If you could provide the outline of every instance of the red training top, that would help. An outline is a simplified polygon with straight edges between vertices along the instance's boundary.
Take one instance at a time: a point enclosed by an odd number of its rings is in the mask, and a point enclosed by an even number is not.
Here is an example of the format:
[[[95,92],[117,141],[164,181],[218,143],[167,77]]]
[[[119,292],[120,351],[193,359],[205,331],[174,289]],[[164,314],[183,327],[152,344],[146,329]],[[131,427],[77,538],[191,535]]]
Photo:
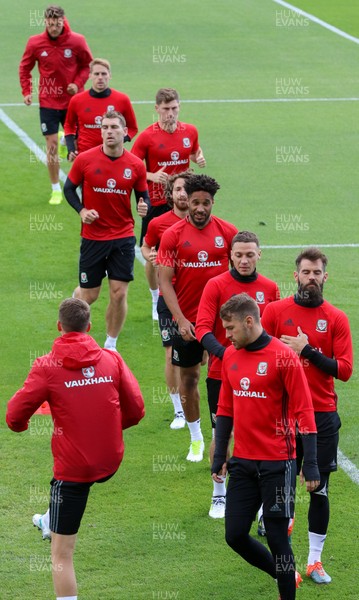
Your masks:
[[[300,432],[316,433],[316,428],[310,392],[302,366],[296,354],[287,346],[273,337],[267,346],[259,350],[249,351],[245,348],[238,350],[233,346],[226,349],[223,359],[222,372],[222,382],[219,398],[217,416],[226,416],[234,419],[234,442],[233,457],[251,460],[286,460],[295,458],[295,426],[297,420]]]
[[[196,337],[200,343],[203,337],[208,333],[213,333],[215,337],[222,345],[228,347],[230,343],[226,336],[219,313],[221,306],[234,295],[245,292],[254,299],[255,299],[262,315],[264,308],[267,304],[280,298],[280,293],[276,283],[260,274],[257,274],[256,280],[247,282],[242,280],[236,280],[230,271],[209,280],[204,289],[199,306],[196,324]],[[208,377],[221,380],[221,376],[222,360],[214,355],[210,355],[208,366]]]
[[[69,24],[65,18],[63,31],[57,39],[51,39],[46,30],[42,33],[29,38],[19,66],[20,83],[24,97],[38,89],[40,107],[60,110],[67,109],[69,103],[72,96],[67,93],[67,86],[71,83],[75,83],[81,93],[89,76],[89,64],[92,60],[91,52],[83,35],[71,31]],[[31,72],[37,62],[40,75],[39,83],[33,89],[33,85]]]
[[[204,287],[208,280],[228,270],[228,266],[231,250],[231,243],[234,236],[238,231],[234,225],[215,216],[211,216],[209,221],[203,229],[199,229],[191,224],[188,216],[163,233],[157,256],[157,261],[159,265],[170,267],[174,269],[174,274],[176,279],[174,287],[181,311],[188,320],[194,323],[197,317],[197,310]]]
[[[298,325],[308,337],[308,343],[315,349],[327,357],[336,359],[338,367],[338,380],[347,381],[352,374],[353,356],[352,343],[349,322],[345,313],[326,301],[317,307],[304,307],[297,304],[292,296],[267,306],[262,316],[262,325],[268,333],[279,338],[283,335],[298,336]],[[314,409],[318,412],[331,412],[337,410],[337,395],[335,391],[333,377],[314,365],[307,359],[301,358],[312,395]]]
[[[198,131],[194,125],[189,124],[178,121],[176,130],[172,133],[162,130],[157,122],[151,125],[139,134],[131,150],[136,156],[145,161],[148,172],[154,173],[165,167],[164,171],[168,174],[179,173],[184,171],[189,168],[190,162],[190,155],[196,152],[199,148],[198,137]],[[152,206],[162,205],[167,203],[164,193],[163,185],[149,181],[149,193]]]
[[[143,192],[147,190],[146,171],[143,162],[130,152],[124,149],[123,154],[114,160],[105,154],[101,145],[77,155],[68,176],[72,183],[77,186],[82,185],[82,204],[87,209],[94,209],[98,211],[100,217],[90,224],[82,224],[81,233],[82,238],[97,240],[108,240],[134,236],[134,220],[132,215],[130,198],[132,190]]]
[[[103,97],[98,95],[92,96],[89,89],[72,97],[69,104],[64,127],[65,135],[78,135],[77,142],[79,153],[94,147],[102,143],[101,128],[101,122],[103,114],[108,111],[113,110],[120,112],[125,118],[128,129],[128,134],[131,139],[136,135],[138,130],[136,118],[130,99],[125,93],[110,89],[110,94]]]
[[[57,338],[50,353],[36,360],[23,386],[10,400],[7,409],[6,420],[10,429],[19,432],[27,429],[29,419],[45,400],[49,403],[54,426],[51,445],[54,459],[54,477],[60,480],[80,482],[89,482],[98,480],[114,473],[118,468],[123,458],[124,448],[122,430],[138,423],[144,417],[144,405],[142,395],[137,381],[119,354],[100,348],[92,337],[86,334],[72,332]]]

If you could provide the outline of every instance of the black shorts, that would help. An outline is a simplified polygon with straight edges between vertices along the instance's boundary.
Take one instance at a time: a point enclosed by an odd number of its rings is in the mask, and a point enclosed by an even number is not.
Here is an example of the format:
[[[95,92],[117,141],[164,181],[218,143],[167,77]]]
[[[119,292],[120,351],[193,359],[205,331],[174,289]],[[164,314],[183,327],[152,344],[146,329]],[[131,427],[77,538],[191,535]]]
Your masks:
[[[167,306],[163,297],[160,295],[158,299],[157,307],[159,328],[161,333],[162,343],[164,347],[172,346],[174,336],[178,335],[176,324],[173,320],[172,315]]]
[[[90,488],[95,483],[101,483],[110,479],[114,474],[110,475],[95,482],[90,482],[82,483],[57,480],[53,478],[50,483],[51,487],[50,496],[50,530],[55,533],[63,535],[73,535],[78,532],[86,506]]]
[[[100,286],[103,278],[107,275],[109,279],[127,282],[132,281],[134,277],[135,244],[136,240],[134,236],[122,238],[106,241],[91,240],[83,238],[81,243],[79,267],[79,280],[81,288],[94,288]]]
[[[339,430],[341,426],[340,418],[337,412],[316,412],[315,417],[317,429],[317,462],[320,473],[327,473],[337,471],[337,454],[339,438]],[[297,435],[296,439],[297,469],[299,475],[302,466],[303,458],[303,449],[301,436]]]
[[[226,499],[226,517],[250,517],[254,520],[259,508],[263,502],[263,516],[269,518],[292,518],[294,513],[296,478],[296,463],[295,459],[283,461],[261,461],[241,459],[233,457],[227,463],[229,478]]]
[[[167,203],[155,206],[151,206],[148,211],[147,215],[142,219],[141,231],[140,240],[140,247],[142,247],[144,238],[147,232],[148,225],[150,221],[154,218],[163,214],[167,212],[171,209]]]
[[[202,362],[204,348],[197,340],[193,341],[185,341],[179,333],[177,329],[176,335],[174,335],[172,345],[172,364],[178,366],[185,368],[189,368],[194,366]]]
[[[208,377],[206,380],[208,405],[210,413],[210,417],[212,429],[215,429],[216,425],[216,415],[218,404],[219,395],[222,381]]]
[[[45,136],[48,135],[52,135],[58,133],[60,122],[64,126],[67,110],[60,110],[40,107],[40,122],[42,134]]]

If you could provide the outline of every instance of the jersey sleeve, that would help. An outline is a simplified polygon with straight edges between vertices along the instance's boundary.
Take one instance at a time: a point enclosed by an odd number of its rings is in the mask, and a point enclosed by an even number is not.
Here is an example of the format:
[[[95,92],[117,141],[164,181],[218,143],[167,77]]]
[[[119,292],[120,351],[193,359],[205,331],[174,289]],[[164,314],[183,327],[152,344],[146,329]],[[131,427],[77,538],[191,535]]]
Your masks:
[[[231,417],[233,420],[234,415],[233,404],[233,390],[228,378],[227,373],[227,364],[229,353],[233,348],[228,348],[224,354],[222,365],[222,382],[220,390],[217,412],[217,416],[224,416]]]
[[[64,127],[64,131],[65,135],[76,135],[77,133],[78,118],[77,117],[77,97],[76,95],[71,98],[67,111]]]
[[[307,380],[301,363],[295,352],[283,344],[283,349],[278,352],[278,359],[281,369],[281,373],[284,384],[289,397],[289,401],[290,415],[294,415],[293,422],[284,424],[286,428],[289,425],[295,432],[296,423],[301,434],[317,433],[311,394]]]
[[[195,330],[197,339],[200,343],[207,333],[213,333],[216,320],[220,308],[218,305],[219,291],[217,285],[213,280],[209,280],[205,286],[203,291],[199,305]]]
[[[176,265],[176,256],[177,252],[176,247],[176,236],[170,227],[170,229],[164,232],[161,239],[156,259],[158,264],[165,267],[169,267],[175,269]]]
[[[333,354],[338,366],[338,379],[342,381],[347,381],[351,376],[353,369],[353,354],[352,339],[350,329],[349,321],[346,315],[341,310],[338,317],[336,320],[333,336]]]
[[[83,179],[83,163],[82,154],[78,155],[73,163],[69,173],[68,172],[68,177],[73,184],[77,186],[78,186],[82,183]]]
[[[134,184],[134,187],[135,191],[141,192],[148,191],[148,188],[146,176],[147,174],[146,169],[144,164],[142,163],[143,164],[138,164],[137,174],[137,178]]]
[[[193,135],[194,133],[193,140],[192,148],[191,152],[193,153],[195,153],[198,151],[199,147],[198,131],[196,127],[194,125],[193,128]]]
[[[142,132],[137,138],[132,147],[131,150],[132,153],[142,160],[146,158],[147,153],[146,134],[145,132]]]
[[[131,140],[135,137],[138,132],[138,127],[135,113],[132,105],[130,99],[126,96],[124,101],[125,105],[123,111],[123,115],[126,121],[126,125],[128,129],[128,135]]]
[[[265,306],[263,313],[261,317],[261,323],[264,329],[269,335],[274,336],[275,336],[275,314],[273,308],[273,303],[270,303]]]
[[[144,417],[145,413],[144,400],[137,380],[132,372],[119,354],[115,355],[119,365],[120,374],[119,387],[119,397],[122,416],[122,429],[126,429],[135,425]]]
[[[28,41],[23,55],[19,67],[19,74],[20,84],[22,91],[24,97],[32,93],[32,77],[31,72],[35,65],[36,59],[33,50],[33,45],[30,37]]]
[[[90,69],[89,65],[93,58],[90,50],[86,41],[85,37],[79,34],[80,40],[80,48],[78,56],[77,67],[77,72],[73,82],[78,86],[79,90],[83,89],[83,88],[89,77]]]
[[[149,222],[149,223],[146,234],[144,238],[144,240],[149,247],[157,246],[160,242],[160,238],[158,234],[158,231],[156,227],[156,224],[154,223],[155,219],[154,219]]]
[[[41,357],[35,361],[35,362],[29,374],[24,383],[23,387],[15,393],[8,403],[6,415],[6,421],[9,428],[16,432],[26,431],[28,427],[28,422],[30,418],[43,403],[49,399],[49,393],[44,368],[41,364]],[[43,361],[46,357],[42,357]]]

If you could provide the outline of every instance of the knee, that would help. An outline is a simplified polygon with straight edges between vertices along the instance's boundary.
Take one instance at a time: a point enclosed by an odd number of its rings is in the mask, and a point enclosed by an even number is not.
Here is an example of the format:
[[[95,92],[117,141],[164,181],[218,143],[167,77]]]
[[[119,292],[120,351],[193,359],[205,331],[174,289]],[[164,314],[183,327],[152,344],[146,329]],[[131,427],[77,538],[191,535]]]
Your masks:
[[[127,296],[127,287],[125,288],[121,286],[120,287],[116,287],[111,289],[110,292],[110,298],[112,302],[118,305],[122,304],[126,302]]]
[[[248,537],[248,534],[244,534],[243,532],[237,530],[229,529],[231,530],[226,529],[225,536],[225,540],[227,544],[228,545],[233,549],[235,549],[238,553],[238,550],[244,546],[245,542],[245,541]]]
[[[187,373],[185,374],[181,373],[181,381],[183,385],[186,389],[193,389],[197,387],[199,382],[199,374],[195,373]]]

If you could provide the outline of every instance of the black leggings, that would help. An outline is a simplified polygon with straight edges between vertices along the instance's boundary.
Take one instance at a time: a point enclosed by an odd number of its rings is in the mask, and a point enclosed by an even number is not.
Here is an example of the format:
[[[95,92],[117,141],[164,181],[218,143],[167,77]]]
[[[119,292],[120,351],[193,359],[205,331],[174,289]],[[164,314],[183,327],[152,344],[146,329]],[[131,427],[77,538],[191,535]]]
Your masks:
[[[327,532],[329,521],[329,506],[328,489],[330,472],[326,473],[320,473],[320,484],[316,491],[310,493],[310,502],[308,514],[308,528],[310,532],[318,534],[325,535]]]
[[[279,592],[281,596],[281,600],[294,600],[296,591],[295,578],[295,565],[294,558],[288,538],[288,518],[264,518],[268,544],[270,551],[260,542],[248,534],[252,524],[252,517],[226,517],[226,543],[245,560],[250,564],[262,570],[278,581]]]

